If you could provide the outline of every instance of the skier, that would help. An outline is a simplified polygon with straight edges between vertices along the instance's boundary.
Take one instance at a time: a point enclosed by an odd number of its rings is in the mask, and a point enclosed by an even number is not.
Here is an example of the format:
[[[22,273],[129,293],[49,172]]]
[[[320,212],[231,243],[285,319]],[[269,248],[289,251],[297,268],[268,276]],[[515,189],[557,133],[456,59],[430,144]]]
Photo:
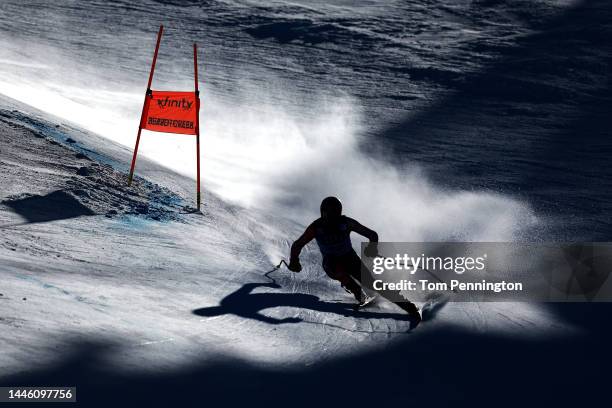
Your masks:
[[[327,197],[322,202],[320,208],[321,217],[308,226],[304,233],[292,244],[288,268],[294,272],[298,272],[302,269],[299,259],[300,252],[306,244],[315,238],[323,258],[322,267],[329,277],[340,282],[343,287],[355,297],[358,303],[356,307],[357,309],[370,303],[374,298],[367,295],[362,289],[362,284],[371,289],[373,279],[369,273],[362,276],[362,265],[361,260],[352,247],[350,233],[355,232],[367,238],[374,243],[378,242],[378,233],[362,225],[357,221],[342,214],[342,203],[335,197]],[[419,323],[421,318],[418,308],[412,302],[393,302],[407,312],[415,325]],[[392,301],[390,292],[378,291],[380,295]],[[365,251],[375,252],[371,255],[376,255],[376,246],[369,246]]]

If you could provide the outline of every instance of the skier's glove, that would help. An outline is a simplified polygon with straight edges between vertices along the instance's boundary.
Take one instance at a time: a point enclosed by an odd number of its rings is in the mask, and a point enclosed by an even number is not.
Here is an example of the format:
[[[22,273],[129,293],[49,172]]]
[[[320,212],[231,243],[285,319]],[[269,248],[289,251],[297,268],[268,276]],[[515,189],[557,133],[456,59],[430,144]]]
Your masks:
[[[381,256],[378,251],[377,242],[372,242],[367,244],[364,250],[364,255],[369,258],[381,257]]]
[[[302,269],[302,267],[298,259],[290,259],[290,263],[288,265],[288,269],[292,271],[293,272],[300,272]]]

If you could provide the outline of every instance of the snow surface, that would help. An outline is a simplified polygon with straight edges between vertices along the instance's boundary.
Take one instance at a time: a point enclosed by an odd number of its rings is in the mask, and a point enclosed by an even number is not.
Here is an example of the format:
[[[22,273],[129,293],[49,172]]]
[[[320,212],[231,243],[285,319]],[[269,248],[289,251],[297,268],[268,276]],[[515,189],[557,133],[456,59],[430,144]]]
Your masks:
[[[304,253],[304,271],[298,275],[283,270],[264,276],[288,251],[289,242],[301,232],[303,225],[274,214],[227,204],[205,189],[203,213],[193,213],[194,182],[144,158],[138,160],[136,181],[131,189],[126,186],[126,172],[130,157],[130,150],[4,97],[0,113],[2,145],[0,227],[1,308],[0,355],[1,376],[5,378],[61,360],[75,342],[86,342],[93,338],[114,344],[115,351],[100,363],[121,370],[151,371],[174,368],[217,356],[229,356],[253,363],[306,366],[369,350],[383,348],[407,337],[409,323],[398,307],[381,301],[358,316],[349,311],[353,299],[321,272],[317,253],[311,245]],[[439,326],[457,326],[478,333],[504,333],[515,337],[578,333],[570,325],[558,323],[545,308],[523,304],[449,304],[441,309],[434,319],[419,326],[410,336],[419,336]]]

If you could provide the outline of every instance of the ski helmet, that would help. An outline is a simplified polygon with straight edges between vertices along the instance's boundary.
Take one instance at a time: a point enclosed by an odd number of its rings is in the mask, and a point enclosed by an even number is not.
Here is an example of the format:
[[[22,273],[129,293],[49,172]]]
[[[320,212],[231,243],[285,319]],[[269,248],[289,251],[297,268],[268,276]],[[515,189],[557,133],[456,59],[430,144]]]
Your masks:
[[[342,205],[339,199],[335,197],[331,196],[322,200],[320,207],[321,217],[326,218],[335,218],[339,217],[342,213]]]

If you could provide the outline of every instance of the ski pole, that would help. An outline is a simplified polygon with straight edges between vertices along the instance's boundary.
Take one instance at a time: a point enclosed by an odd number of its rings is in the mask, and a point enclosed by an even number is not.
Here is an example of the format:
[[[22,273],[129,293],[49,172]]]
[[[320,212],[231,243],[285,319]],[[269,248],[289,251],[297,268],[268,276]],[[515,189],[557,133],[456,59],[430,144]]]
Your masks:
[[[264,274],[264,276],[272,281],[272,283],[276,284],[276,280],[268,275],[279,270],[283,264],[288,267],[288,265],[284,259],[282,259],[279,263],[278,265],[277,265],[272,269]]]

